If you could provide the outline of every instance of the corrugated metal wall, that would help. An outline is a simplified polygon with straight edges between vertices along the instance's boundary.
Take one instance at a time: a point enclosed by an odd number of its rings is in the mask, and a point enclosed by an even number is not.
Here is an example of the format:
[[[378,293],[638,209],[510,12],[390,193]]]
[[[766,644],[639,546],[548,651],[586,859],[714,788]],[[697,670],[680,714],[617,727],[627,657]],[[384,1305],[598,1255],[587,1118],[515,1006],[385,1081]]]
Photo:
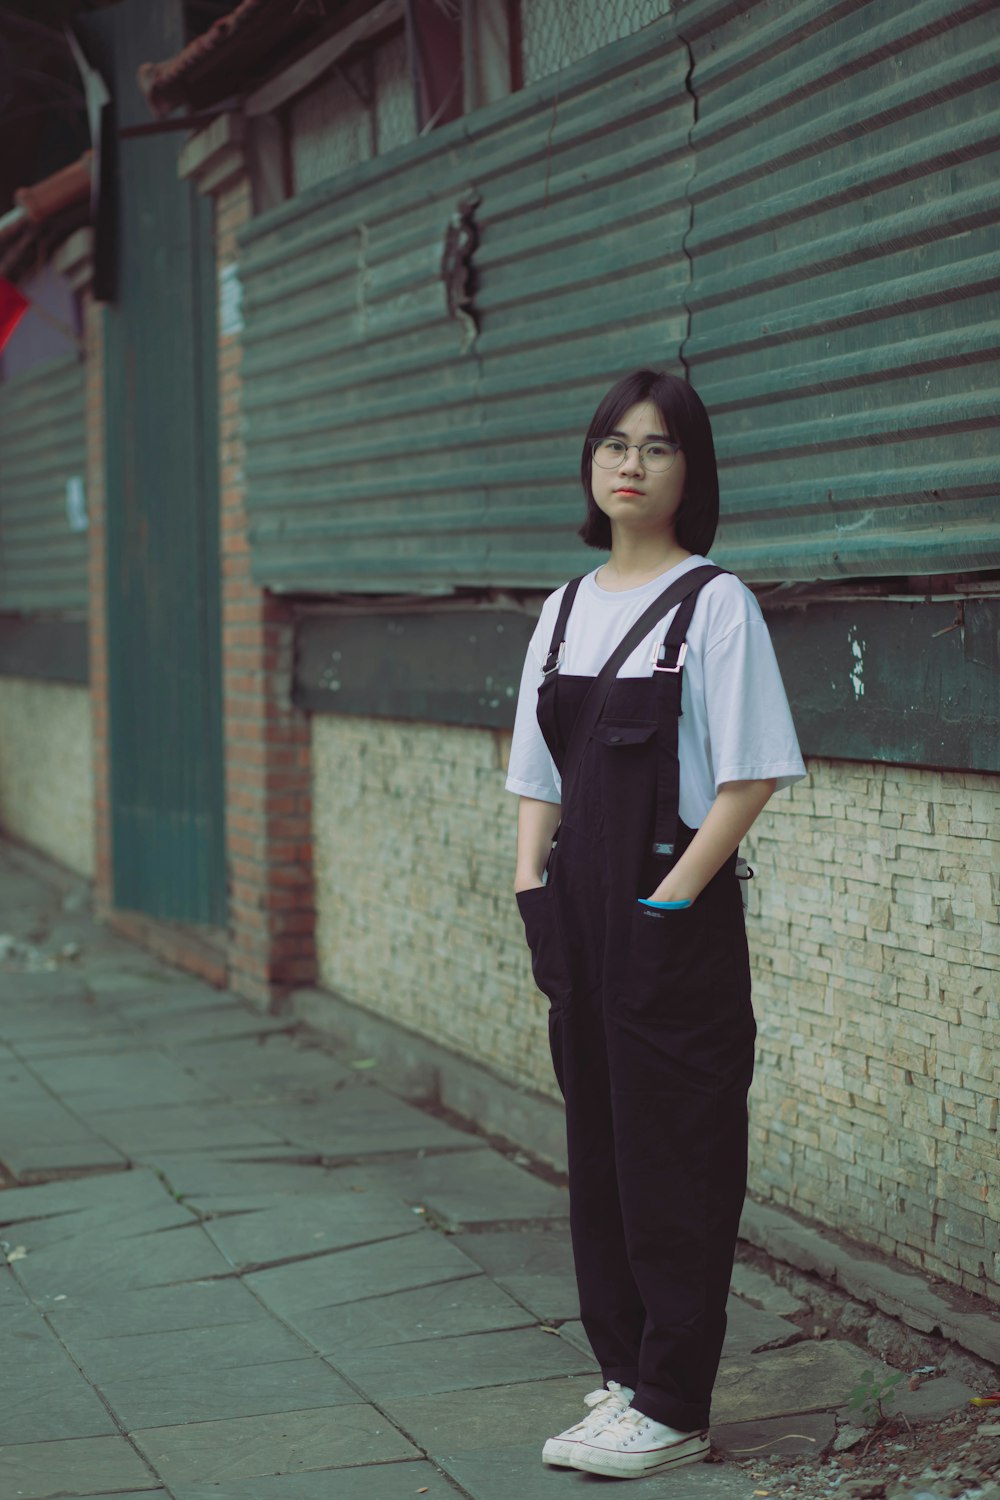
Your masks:
[[[692,47],[698,119],[693,132],[691,337],[684,349],[693,382],[712,412],[723,475],[727,553],[745,578],[807,578],[985,569],[1000,566],[998,386],[1000,246],[995,225],[1000,193],[1000,53],[994,0],[836,5],[772,0],[743,9],[698,0],[683,6],[679,26]]]
[[[748,5],[691,0],[671,16],[494,106],[318,188],[252,224],[245,237],[248,475],[255,577],[283,590],[445,592],[459,586],[547,586],[595,559],[572,539],[583,505],[575,475],[584,423],[606,384],[639,362],[690,373],[716,419],[725,517],[713,555],[751,582],[1000,567],[1000,525],[996,513],[996,323],[989,297],[998,254],[988,226],[996,204],[996,48],[988,43],[989,5],[764,3]],[[448,217],[470,184],[480,193],[477,303],[482,330],[471,352],[447,312],[438,270]]]
[[[602,387],[637,358],[675,360],[687,323],[683,302],[689,274],[681,243],[687,223],[689,96],[683,86],[688,62],[669,25],[660,24],[559,75],[311,192],[252,225],[246,244],[245,406],[254,565],[258,579],[279,588],[446,591],[459,584],[534,583],[571,563],[579,549],[566,525],[583,503],[572,477],[579,463],[580,419]],[[482,330],[474,351],[462,353],[463,328],[448,317],[439,270],[445,231],[455,204],[472,182],[480,193],[478,269]]]
[[[66,484],[72,476],[85,476],[84,370],[78,359],[71,357],[46,362],[25,375],[0,384],[0,611],[20,612],[85,611],[88,597],[86,532],[72,530],[67,517]]]

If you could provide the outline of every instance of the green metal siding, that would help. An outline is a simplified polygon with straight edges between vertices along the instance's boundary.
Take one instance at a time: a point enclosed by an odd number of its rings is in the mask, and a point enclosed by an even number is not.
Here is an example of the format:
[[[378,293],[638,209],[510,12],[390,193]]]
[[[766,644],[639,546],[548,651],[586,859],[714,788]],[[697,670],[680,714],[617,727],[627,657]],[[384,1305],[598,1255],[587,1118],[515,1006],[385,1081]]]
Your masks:
[[[547,587],[595,560],[573,537],[583,509],[576,476],[584,422],[607,383],[640,362],[688,372],[715,417],[723,492],[723,520],[713,556],[750,582],[979,570],[1000,567],[995,288],[999,260],[995,234],[998,59],[986,3],[827,5],[811,0],[740,4],[690,0],[667,18],[498,104],[339,177],[254,222],[245,233],[245,408],[254,577],[279,591],[448,593],[462,587]],[[466,354],[438,277],[444,231],[458,199],[472,184],[481,196],[476,266],[481,335]]]
[[[725,560],[747,579],[801,579],[979,570],[1000,567],[998,383],[1000,245],[997,238],[1000,57],[993,0],[957,6],[953,0],[840,6],[771,0],[746,9],[694,0],[681,6],[678,27],[692,48],[698,116],[693,135],[691,333],[684,350],[694,384],[713,413],[725,507]]]
[[[66,506],[66,481],[74,476],[85,477],[84,371],[79,359],[71,357],[49,361],[27,374],[0,384],[0,611],[27,613],[86,611],[88,598],[87,533],[70,530]]]
[[[256,221],[245,235],[245,403],[253,565],[259,581],[279,589],[447,592],[460,585],[537,584],[577,565],[581,549],[572,535],[583,500],[573,476],[579,464],[582,416],[623,368],[641,359],[665,362],[680,372],[676,353],[688,325],[684,302],[689,274],[683,246],[691,100],[685,86],[688,61],[669,24],[659,23],[567,71],[343,176]],[[448,219],[471,183],[480,192],[480,246],[475,256],[481,332],[473,351],[462,353],[462,327],[448,317],[439,266]]]

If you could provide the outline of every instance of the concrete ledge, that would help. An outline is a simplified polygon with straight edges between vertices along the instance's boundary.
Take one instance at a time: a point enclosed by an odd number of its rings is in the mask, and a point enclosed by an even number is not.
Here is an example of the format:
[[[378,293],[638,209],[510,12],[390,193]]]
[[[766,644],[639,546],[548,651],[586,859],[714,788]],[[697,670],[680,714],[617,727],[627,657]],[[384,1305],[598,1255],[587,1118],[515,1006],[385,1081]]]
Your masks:
[[[561,1103],[493,1075],[488,1069],[396,1024],[370,1013],[331,992],[312,988],[295,991],[282,1004],[296,1017],[331,1037],[347,1054],[378,1057],[380,1083],[412,1100],[438,1103],[479,1126],[486,1134],[504,1137],[547,1165],[566,1172],[564,1112]],[[989,1302],[952,1287],[932,1288],[920,1273],[827,1227],[800,1220],[790,1213],[747,1198],[741,1219],[739,1237],[782,1262],[815,1275],[921,1334],[939,1335],[974,1355],[1000,1365],[1000,1318]]]
[[[1000,1365],[1000,1313],[985,1300],[953,1287],[932,1288],[921,1274],[823,1227],[799,1221],[784,1211],[747,1199],[740,1225],[740,1237],[781,1261],[818,1276],[921,1333],[940,1336],[995,1364]]]

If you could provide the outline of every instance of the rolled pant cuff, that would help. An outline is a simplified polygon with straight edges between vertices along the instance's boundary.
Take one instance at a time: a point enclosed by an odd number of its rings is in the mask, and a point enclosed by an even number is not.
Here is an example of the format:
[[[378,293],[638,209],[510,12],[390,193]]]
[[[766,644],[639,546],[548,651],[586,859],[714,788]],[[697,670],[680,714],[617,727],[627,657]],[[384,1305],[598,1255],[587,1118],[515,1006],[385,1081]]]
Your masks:
[[[655,1389],[639,1384],[631,1404],[634,1409],[656,1421],[682,1432],[709,1431],[709,1414],[704,1405],[680,1402]]]

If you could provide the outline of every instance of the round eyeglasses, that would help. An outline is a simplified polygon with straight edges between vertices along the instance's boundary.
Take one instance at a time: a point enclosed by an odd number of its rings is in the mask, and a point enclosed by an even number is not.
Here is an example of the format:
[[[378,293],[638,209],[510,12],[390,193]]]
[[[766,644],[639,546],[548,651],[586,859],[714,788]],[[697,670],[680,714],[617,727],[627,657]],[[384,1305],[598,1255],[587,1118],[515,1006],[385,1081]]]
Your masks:
[[[682,446],[670,440],[649,441],[640,445],[628,444],[617,438],[609,437],[592,442],[593,457],[596,464],[602,468],[614,469],[619,467],[631,447],[636,447],[642,466],[649,472],[654,473],[667,472]]]

